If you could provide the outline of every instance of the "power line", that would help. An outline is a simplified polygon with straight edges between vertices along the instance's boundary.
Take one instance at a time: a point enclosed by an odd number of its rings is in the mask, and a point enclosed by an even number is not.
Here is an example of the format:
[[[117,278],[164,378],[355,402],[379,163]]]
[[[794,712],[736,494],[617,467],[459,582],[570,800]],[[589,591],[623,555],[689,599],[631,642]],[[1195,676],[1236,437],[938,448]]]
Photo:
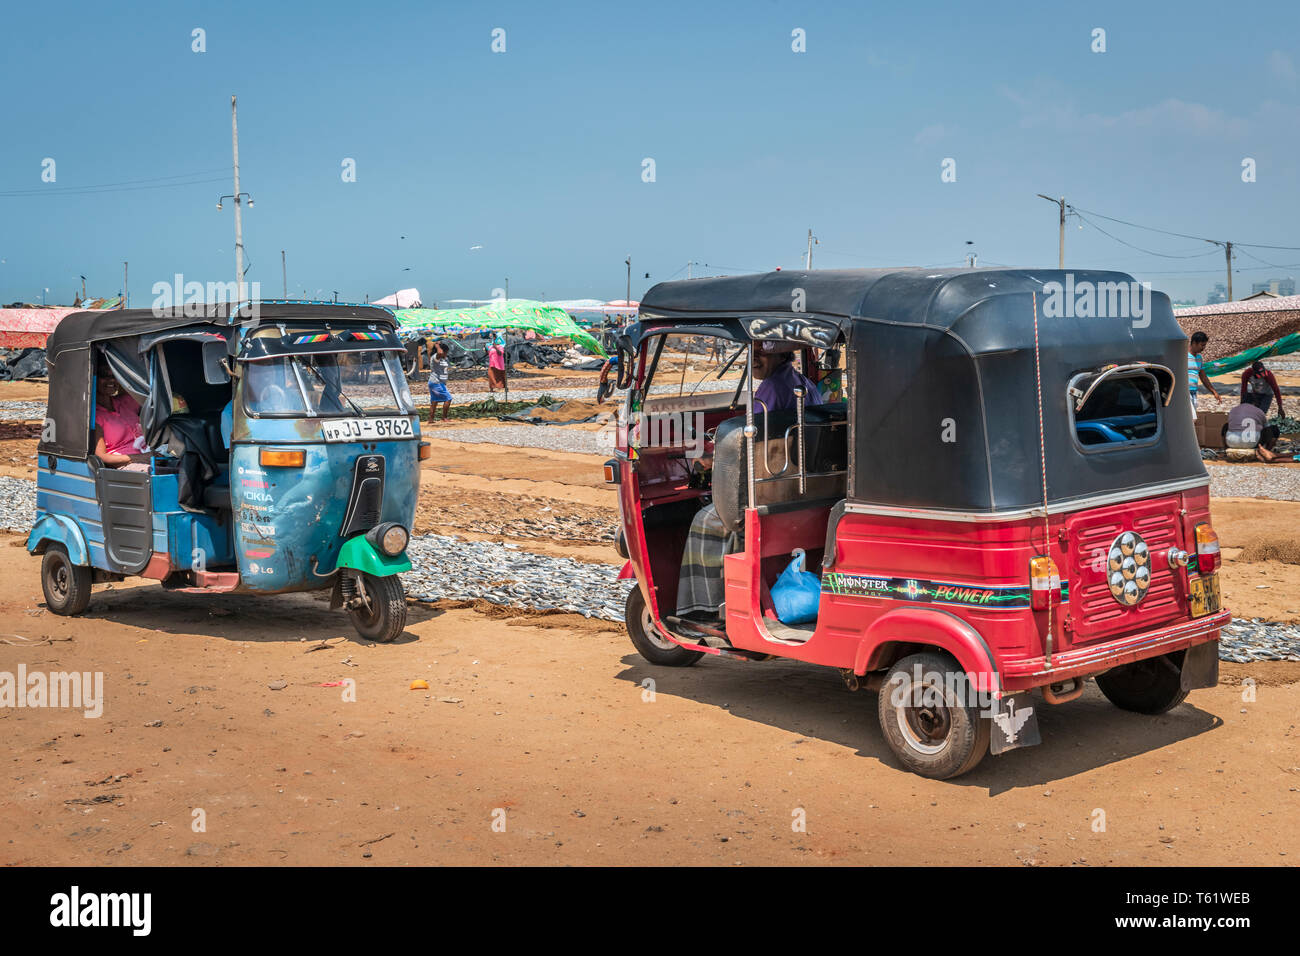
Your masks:
[[[1215,243],[1221,245],[1223,241],[1205,237],[1179,233],[1147,226],[1120,219],[1089,210],[1083,210],[1079,207],[1071,205],[1067,207],[1076,212],[1083,212],[1089,215],[1135,228],[1183,238]],[[1277,249],[1295,251],[1300,251],[1300,246],[1288,246],[1233,242],[1234,248],[1241,246],[1248,246],[1252,248]]]
[[[143,189],[166,188],[177,186],[195,185],[223,181],[224,177],[197,178],[222,171],[213,170],[199,172],[112,183],[65,186],[50,185],[23,189],[0,191],[0,197],[11,197],[61,195],[79,195],[103,192],[132,191]],[[186,180],[179,182],[171,182],[167,180]]]
[[[1110,233],[1083,215],[1073,206],[1068,207],[1073,215],[1080,220],[1109,238],[1142,253],[1163,258],[1182,259],[1198,258],[1210,255],[1217,255],[1217,251],[1213,250],[1192,254],[1169,254],[1143,248]],[[1212,242],[1215,240],[1203,240]]]

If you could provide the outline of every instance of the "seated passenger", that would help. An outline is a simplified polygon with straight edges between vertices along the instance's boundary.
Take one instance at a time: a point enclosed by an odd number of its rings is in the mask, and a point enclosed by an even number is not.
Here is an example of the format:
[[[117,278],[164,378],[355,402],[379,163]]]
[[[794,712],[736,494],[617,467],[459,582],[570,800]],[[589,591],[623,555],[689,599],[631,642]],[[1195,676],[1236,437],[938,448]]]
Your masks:
[[[795,388],[804,388],[804,407],[824,404],[824,399],[818,387],[806,376],[799,372],[793,361],[794,352],[798,347],[784,343],[765,341],[755,348],[753,363],[755,379],[762,382],[755,393],[755,412],[792,410],[796,407]]]
[[[100,363],[97,368],[94,453],[105,466],[131,471],[148,471],[151,455],[147,452],[140,420],[141,409],[135,399],[126,393],[106,363]]]
[[[711,623],[720,622],[724,600],[723,557],[739,549],[739,536],[726,530],[713,504],[709,504],[694,515],[685,546],[679,575],[677,612],[680,617]],[[753,361],[754,377],[762,383],[754,394],[754,413],[793,410],[796,406],[795,388],[804,388],[804,407],[824,404],[824,399],[818,387],[797,369],[793,361],[793,352],[799,347],[790,344],[766,341],[755,347]]]

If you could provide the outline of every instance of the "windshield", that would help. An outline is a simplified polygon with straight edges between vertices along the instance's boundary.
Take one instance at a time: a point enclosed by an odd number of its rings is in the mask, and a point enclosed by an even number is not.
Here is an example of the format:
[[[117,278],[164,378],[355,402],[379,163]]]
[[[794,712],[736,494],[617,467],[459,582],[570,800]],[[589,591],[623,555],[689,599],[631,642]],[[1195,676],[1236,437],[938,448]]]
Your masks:
[[[377,352],[344,352],[287,356],[245,363],[242,387],[245,411],[252,416],[290,417],[365,416],[377,414],[412,414],[415,406],[394,354]]]
[[[654,338],[648,345],[646,385],[647,394],[653,393],[656,398],[681,397],[710,392],[735,392],[746,368],[744,357],[746,346],[720,337],[697,335],[666,334]]]

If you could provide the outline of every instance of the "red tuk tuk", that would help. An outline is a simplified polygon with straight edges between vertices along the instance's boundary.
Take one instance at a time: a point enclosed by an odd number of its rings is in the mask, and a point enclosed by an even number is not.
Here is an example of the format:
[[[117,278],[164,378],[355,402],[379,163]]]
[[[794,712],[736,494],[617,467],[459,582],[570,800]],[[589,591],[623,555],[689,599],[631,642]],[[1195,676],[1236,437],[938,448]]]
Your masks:
[[[1168,711],[1194,689],[1217,682],[1219,630],[1231,617],[1220,605],[1218,541],[1210,523],[1208,481],[1195,439],[1185,371],[1187,343],[1166,297],[1111,271],[1003,270],[861,270],[790,272],[660,283],[648,292],[622,341],[621,386],[628,388],[616,458],[606,463],[606,478],[619,486],[624,573],[637,579],[626,606],[628,632],[639,653],[654,665],[683,666],[709,655],[750,660],[783,657],[839,668],[849,687],[879,690],[878,714],[885,741],[906,769],[941,780],[972,770],[985,755],[1038,743],[1038,700],[1054,706],[1078,697],[1090,677],[1116,706],[1148,715]],[[814,618],[781,620],[779,579],[800,549],[813,579]],[[686,376],[689,355],[710,337],[724,340],[730,359],[707,386]],[[1088,308],[1061,307],[1062,292],[1093,297]],[[715,595],[716,608],[699,610],[700,593]]]

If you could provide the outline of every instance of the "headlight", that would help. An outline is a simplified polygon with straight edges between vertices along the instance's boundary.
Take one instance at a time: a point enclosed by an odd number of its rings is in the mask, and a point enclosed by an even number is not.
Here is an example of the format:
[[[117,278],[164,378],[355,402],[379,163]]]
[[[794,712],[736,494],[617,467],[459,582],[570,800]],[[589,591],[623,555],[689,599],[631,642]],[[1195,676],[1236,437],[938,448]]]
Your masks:
[[[390,556],[397,556],[405,550],[409,537],[407,531],[399,525],[394,525],[384,532],[380,546],[383,551]]]
[[[387,556],[395,557],[401,554],[407,546],[409,539],[409,532],[399,524],[390,522],[376,527],[366,534],[367,539],[379,550]]]

